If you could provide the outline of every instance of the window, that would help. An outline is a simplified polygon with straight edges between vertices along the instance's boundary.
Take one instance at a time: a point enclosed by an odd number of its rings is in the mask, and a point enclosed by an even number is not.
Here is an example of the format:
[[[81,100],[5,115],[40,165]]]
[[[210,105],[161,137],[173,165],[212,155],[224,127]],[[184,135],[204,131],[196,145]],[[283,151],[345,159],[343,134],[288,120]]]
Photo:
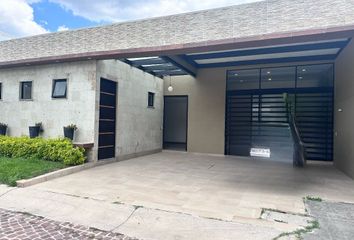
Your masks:
[[[2,98],[2,83],[0,81],[0,101]]]
[[[229,71],[228,74],[227,90],[229,91],[236,90],[240,90],[259,89],[260,71],[259,69],[250,69],[248,70],[241,70]]]
[[[154,99],[155,93],[149,92],[148,93],[148,107],[154,107]]]
[[[261,88],[264,89],[287,88],[295,88],[295,83],[296,67],[279,67],[277,68],[265,68],[261,69]]]
[[[301,88],[312,87],[333,87],[334,77],[334,65],[332,64],[322,64],[320,65],[316,65],[298,66],[297,71],[297,87]]]
[[[26,81],[24,82],[20,82],[20,99],[23,100],[31,100],[32,98],[32,81]]]
[[[57,79],[53,80],[52,98],[66,98],[67,90],[67,79]]]

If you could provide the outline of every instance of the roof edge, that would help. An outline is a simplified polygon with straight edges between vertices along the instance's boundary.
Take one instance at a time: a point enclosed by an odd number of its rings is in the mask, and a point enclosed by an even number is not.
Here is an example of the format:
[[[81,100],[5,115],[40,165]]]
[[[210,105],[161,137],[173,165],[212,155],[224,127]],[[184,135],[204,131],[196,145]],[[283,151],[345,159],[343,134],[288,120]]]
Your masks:
[[[306,30],[293,32],[283,32],[259,35],[241,38],[236,38],[208,41],[198,42],[183,44],[170,45],[125,49],[121,49],[106,51],[101,51],[46,57],[35,58],[16,60],[12,61],[0,62],[0,68],[2,68],[46,64],[50,63],[67,62],[87,60],[98,59],[96,60],[110,59],[114,59],[130,57],[143,57],[159,55],[175,55],[196,52],[211,51],[226,50],[232,48],[244,48],[273,45],[278,44],[289,44],[304,41],[322,40],[338,38],[353,37],[354,35],[354,25],[347,25],[345,26],[340,26]]]
[[[78,31],[92,29],[108,27],[118,25],[133,23],[137,23],[147,21],[172,17],[191,14],[195,14],[216,10],[227,9],[227,8],[240,6],[245,5],[255,5],[260,3],[261,2],[266,2],[266,0],[257,0],[254,2],[249,2],[237,4],[231,4],[226,6],[197,10],[178,13],[174,14],[170,14],[161,16],[149,17],[139,19],[135,19],[119,21],[111,23],[102,24],[102,25],[83,27],[74,29],[70,29],[65,31],[47,32],[45,33],[27,36],[9,39],[1,41],[0,42],[1,43],[26,39],[33,38],[46,35],[47,36],[60,34],[65,33]]]

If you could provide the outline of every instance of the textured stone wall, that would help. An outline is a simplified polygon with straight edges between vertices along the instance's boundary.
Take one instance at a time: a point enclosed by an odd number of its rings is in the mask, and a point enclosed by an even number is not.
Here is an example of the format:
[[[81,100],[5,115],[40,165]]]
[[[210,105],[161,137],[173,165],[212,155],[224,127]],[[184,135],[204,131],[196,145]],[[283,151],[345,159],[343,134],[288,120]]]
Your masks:
[[[163,107],[163,80],[153,76],[129,65],[117,60],[102,60],[97,62],[97,89],[99,86],[99,81],[101,77],[118,82],[117,122],[116,127],[116,155],[118,159],[132,156],[136,156],[142,153],[148,153],[152,151],[161,150],[162,146]],[[154,108],[148,108],[148,92],[155,92],[155,104]],[[99,96],[97,91],[96,117],[96,134],[98,128],[98,106]],[[96,139],[99,137],[96,135]]]
[[[0,121],[9,125],[9,135],[14,136],[28,135],[28,127],[38,122],[42,122],[44,128],[43,137],[56,137],[63,136],[63,126],[70,124],[75,124],[79,127],[76,136],[75,141],[82,142],[94,142],[94,136],[95,103],[96,81],[96,61],[87,61],[85,62],[65,63],[48,65],[3,69],[0,70],[0,82],[2,82],[2,100],[0,100]],[[63,99],[52,99],[52,79],[68,78],[67,98]],[[32,100],[24,101],[19,99],[19,95],[20,81],[33,81],[32,86]]]
[[[0,63],[4,62],[29,59],[78,54],[94,53],[101,51],[126,50],[130,49],[165,46],[174,46],[178,44],[184,44],[226,39],[260,36],[266,34],[290,32],[315,29],[324,29],[330,27],[354,25],[354,0],[266,0],[258,2],[210,10],[150,19],[122,23],[105,26],[47,34],[31,37],[0,42]]]

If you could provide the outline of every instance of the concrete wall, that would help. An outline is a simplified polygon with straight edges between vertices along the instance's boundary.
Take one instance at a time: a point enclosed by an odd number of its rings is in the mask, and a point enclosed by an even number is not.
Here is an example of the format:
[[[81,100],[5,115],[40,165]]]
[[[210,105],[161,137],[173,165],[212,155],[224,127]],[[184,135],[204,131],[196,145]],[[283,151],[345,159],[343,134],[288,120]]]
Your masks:
[[[193,152],[220,154],[224,154],[225,112],[226,73],[229,70],[265,67],[275,67],[295,65],[328,63],[328,61],[319,61],[315,62],[302,62],[282,64],[275,64],[259,65],[235,67],[225,68],[199,69],[196,79],[189,76],[180,76],[172,77],[173,92],[168,92],[167,88],[168,88],[170,80],[169,78],[165,78],[164,92],[165,95],[188,95],[189,99],[188,118],[188,138],[187,143],[188,147],[188,151]]]
[[[96,61],[84,61],[86,62],[62,63],[48,65],[3,69],[0,70],[0,81],[3,87],[2,92],[3,99],[0,102],[0,122],[8,124],[9,128],[8,135],[15,136],[28,135],[28,127],[38,122],[42,122],[44,128],[43,137],[56,137],[63,136],[63,126],[70,124],[75,124],[79,127],[76,136],[75,141],[80,142],[94,142],[94,133],[96,78]],[[52,79],[68,78],[67,98],[63,99],[52,99]],[[33,81],[32,86],[32,100],[26,101],[19,100],[19,91],[20,81],[29,81]]]
[[[168,92],[167,89],[169,85],[169,78],[165,78],[165,95],[189,95],[188,112],[188,134],[187,147],[189,152],[196,152],[220,154],[224,154],[224,132],[225,122],[224,118],[225,114],[225,99],[226,77],[226,70],[222,68],[210,69],[200,70],[197,77],[195,78],[188,76],[177,76],[172,78],[173,92]]]
[[[97,88],[99,88],[99,81],[101,77],[118,82],[118,96],[116,136],[116,156],[121,159],[161,150],[162,146],[163,105],[163,80],[153,76],[129,65],[117,60],[103,60],[97,62]],[[154,108],[148,108],[148,92],[155,92],[155,104]],[[98,102],[96,103],[96,134],[98,129]],[[97,133],[95,138],[98,139]],[[98,95],[96,97],[98,101]]]
[[[334,149],[334,160],[335,166],[353,178],[354,178],[354,130],[353,126],[354,122],[354,53],[354,41],[352,40],[348,46],[342,52],[336,60],[335,69],[336,74],[335,83],[335,120],[334,118],[335,126]],[[339,112],[338,109],[342,109],[342,112]]]

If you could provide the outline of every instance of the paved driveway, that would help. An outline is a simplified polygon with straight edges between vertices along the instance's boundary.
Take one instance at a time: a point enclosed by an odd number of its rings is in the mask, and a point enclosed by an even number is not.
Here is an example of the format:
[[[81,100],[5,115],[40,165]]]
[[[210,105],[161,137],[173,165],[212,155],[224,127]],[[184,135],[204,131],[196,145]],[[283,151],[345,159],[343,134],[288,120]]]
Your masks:
[[[306,169],[295,169],[291,165],[233,157],[213,156],[174,152],[164,152],[98,167],[30,187],[30,189],[71,195],[114,203],[122,203],[150,208],[190,214],[198,216],[227,220],[246,219],[259,219],[263,207],[267,208],[296,213],[305,213],[303,197],[310,195],[332,201],[354,202],[354,181],[328,164],[310,164]]]

